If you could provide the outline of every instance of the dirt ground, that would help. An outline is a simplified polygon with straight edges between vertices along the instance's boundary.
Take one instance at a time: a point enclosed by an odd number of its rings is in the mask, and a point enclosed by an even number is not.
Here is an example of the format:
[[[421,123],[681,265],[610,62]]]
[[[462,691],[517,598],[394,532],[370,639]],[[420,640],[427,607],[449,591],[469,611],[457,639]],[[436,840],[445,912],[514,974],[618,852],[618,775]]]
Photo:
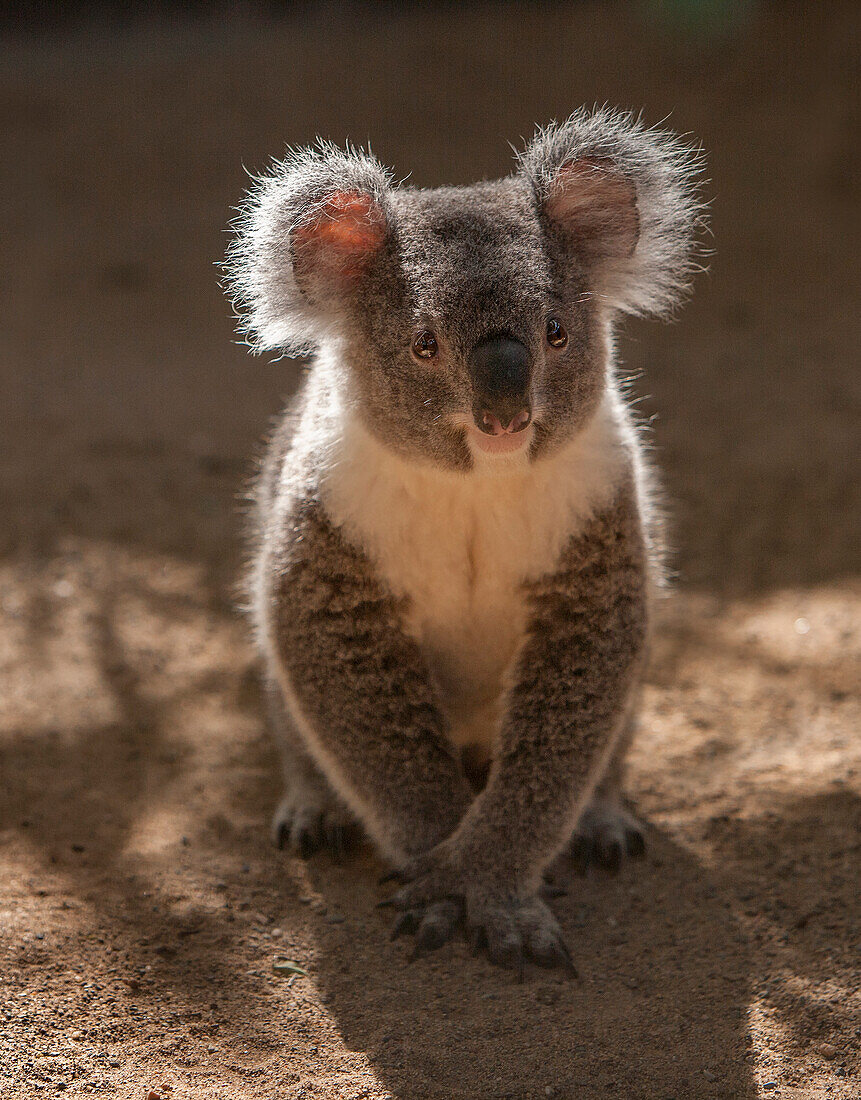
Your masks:
[[[46,41],[7,37],[0,53],[3,188],[0,527],[0,1091],[3,1097],[340,1098],[855,1098],[861,1097],[861,830],[859,498],[859,8],[852,3],[753,6],[735,27],[665,29],[636,6],[429,7],[400,14],[372,6],[305,5],[281,22],[231,19],[69,32]],[[321,855],[306,864],[270,847],[266,826],[278,794],[277,763],[266,733],[247,631],[232,597],[241,559],[238,498],[258,439],[297,377],[294,364],[251,359],[236,342],[214,268],[246,176],[289,141],[371,139],[376,153],[417,184],[466,181],[509,170],[508,141],[595,99],[636,107],[698,137],[708,152],[716,253],[679,325],[632,324],[620,346],[647,414],[673,506],[678,586],[662,613],[630,779],[631,801],[647,823],[649,858],[614,877],[565,875],[570,893],[554,905],[582,974],[577,982],[540,971],[522,985],[457,944],[410,965],[405,942],[390,944],[373,853],[339,867]],[[274,972],[277,956],[295,961],[307,974]]]

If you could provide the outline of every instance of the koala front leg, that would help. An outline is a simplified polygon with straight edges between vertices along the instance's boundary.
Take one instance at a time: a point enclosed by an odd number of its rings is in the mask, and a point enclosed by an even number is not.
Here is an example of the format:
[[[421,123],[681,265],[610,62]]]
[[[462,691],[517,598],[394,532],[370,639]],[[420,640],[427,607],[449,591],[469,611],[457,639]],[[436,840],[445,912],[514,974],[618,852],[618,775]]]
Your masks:
[[[344,539],[317,500],[306,500],[295,505],[280,523],[290,537],[271,540],[263,570],[268,592],[266,639],[270,668],[274,671],[294,725],[319,770],[360,821],[384,854],[397,865],[433,847],[455,830],[473,795],[451,741],[418,645],[401,627],[401,602],[385,589],[367,558]]]
[[[639,859],[645,857],[646,847],[642,824],[625,806],[623,794],[626,758],[638,727],[642,685],[638,685],[630,699],[628,713],[606,769],[591,798],[579,818],[568,848],[568,853],[578,874],[584,877],[593,863],[611,875],[618,873],[624,857]]]
[[[270,676],[264,683],[271,726],[280,750],[284,776],[284,793],[272,820],[272,838],[279,848],[291,847],[306,860],[321,848],[328,849],[335,859],[340,859],[357,838],[358,831],[355,818],[312,759],[285,707],[282,691]]]
[[[485,945],[492,960],[521,970],[524,957],[543,965],[572,965],[554,918],[538,895],[543,870],[567,842],[578,815],[600,778],[622,730],[641,661],[647,629],[646,554],[633,490],[628,490],[572,540],[557,571],[530,586],[532,613],[529,634],[519,659],[488,784],[470,807],[455,833],[407,869],[408,884],[391,900],[402,911],[401,930],[417,932],[417,950],[436,948],[446,937],[436,911],[441,899],[460,899],[477,944]]]

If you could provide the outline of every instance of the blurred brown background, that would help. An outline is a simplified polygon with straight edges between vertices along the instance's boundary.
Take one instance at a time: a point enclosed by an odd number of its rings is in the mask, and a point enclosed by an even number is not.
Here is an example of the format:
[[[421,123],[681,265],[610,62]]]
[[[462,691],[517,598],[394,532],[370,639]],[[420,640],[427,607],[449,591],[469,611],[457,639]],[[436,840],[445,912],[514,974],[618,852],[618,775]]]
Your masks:
[[[0,17],[0,112],[3,152],[0,534],[0,933],[4,950],[0,1076],[8,1094],[225,1097],[858,1097],[859,1028],[859,545],[859,5],[657,0],[641,3],[183,5],[11,5]],[[707,153],[715,253],[677,325],[629,324],[620,345],[672,500],[679,591],[664,609],[631,784],[633,803],[650,825],[651,861],[614,879],[575,880],[557,909],[584,978],[574,985],[542,974],[520,988],[458,947],[410,968],[374,910],[376,861],[366,852],[356,866],[302,865],[269,850],[265,827],[277,792],[276,764],[264,730],[250,648],[232,596],[242,556],[238,502],[259,438],[298,376],[295,364],[248,357],[217,283],[227,224],[248,178],[291,145],[323,137],[365,143],[413,185],[465,182],[510,171],[511,151],[537,124],[597,101],[633,108],[701,142]],[[291,984],[270,969],[276,953],[298,960],[310,973]]]

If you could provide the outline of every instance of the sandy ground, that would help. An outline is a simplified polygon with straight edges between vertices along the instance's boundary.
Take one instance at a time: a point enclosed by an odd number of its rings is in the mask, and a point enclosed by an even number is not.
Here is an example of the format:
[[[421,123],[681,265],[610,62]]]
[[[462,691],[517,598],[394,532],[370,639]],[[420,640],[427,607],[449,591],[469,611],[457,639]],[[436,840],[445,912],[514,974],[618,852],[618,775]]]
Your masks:
[[[0,59],[3,182],[0,527],[0,1089],[3,1097],[342,1098],[861,1098],[861,975],[859,883],[861,827],[858,285],[858,6],[852,4],[772,6],[721,40],[672,36],[623,7],[454,8],[386,18],[364,7],[283,21],[80,34],[48,43],[5,41]],[[247,167],[315,134],[372,141],[378,154],[420,185],[506,172],[509,140],[594,99],[638,107],[700,137],[710,156],[716,256],[679,326],[632,325],[621,347],[654,428],[654,446],[674,502],[678,592],[664,607],[631,774],[631,800],[648,824],[649,858],[613,877],[570,878],[568,896],[554,904],[582,973],[579,982],[533,973],[522,986],[457,944],[412,965],[406,943],[390,944],[372,853],[340,867],[321,856],[306,864],[270,848],[266,827],[279,790],[244,623],[232,607],[240,560],[238,497],[257,439],[296,379],[293,365],[250,359],[235,342],[213,268]],[[279,955],[308,971],[293,980],[272,968]]]

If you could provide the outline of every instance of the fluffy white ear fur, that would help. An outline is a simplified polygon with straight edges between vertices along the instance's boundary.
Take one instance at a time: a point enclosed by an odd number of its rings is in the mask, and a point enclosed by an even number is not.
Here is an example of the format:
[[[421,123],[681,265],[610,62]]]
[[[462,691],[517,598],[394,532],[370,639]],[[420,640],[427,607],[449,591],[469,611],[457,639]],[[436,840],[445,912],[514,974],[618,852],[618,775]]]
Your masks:
[[[700,151],[685,145],[674,133],[646,127],[631,114],[604,107],[593,111],[579,109],[567,121],[540,129],[518,159],[520,172],[530,181],[545,217],[567,235],[572,248],[594,267],[600,291],[609,307],[633,314],[667,315],[684,296],[696,270],[697,232],[705,221],[705,209],[698,192],[697,179],[703,165]]]
[[[243,332],[256,351],[279,347],[291,354],[304,354],[318,345],[337,311],[338,283],[354,271],[364,253],[381,245],[390,216],[388,197],[390,181],[388,173],[375,159],[361,150],[343,149],[322,141],[315,148],[291,150],[266,173],[255,179],[234,223],[235,237],[227,252],[226,281]]]

